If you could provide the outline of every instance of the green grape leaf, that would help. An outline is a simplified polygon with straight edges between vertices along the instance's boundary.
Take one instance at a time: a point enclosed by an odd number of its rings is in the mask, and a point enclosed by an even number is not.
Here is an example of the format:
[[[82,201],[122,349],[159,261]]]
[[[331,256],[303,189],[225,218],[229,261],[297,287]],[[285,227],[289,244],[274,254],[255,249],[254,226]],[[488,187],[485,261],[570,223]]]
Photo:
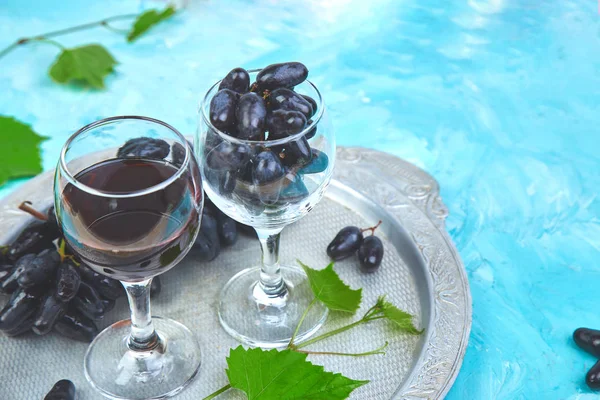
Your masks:
[[[311,288],[316,298],[325,304],[330,310],[354,313],[359,309],[362,297],[362,289],[355,290],[351,289],[348,285],[343,282],[333,268],[334,263],[330,263],[324,270],[315,270],[298,261],[307,274]]]
[[[416,335],[420,334],[425,330],[418,330],[414,325],[412,321],[413,317],[412,315],[401,310],[395,306],[391,303],[385,300],[385,296],[381,296],[377,302],[377,306],[388,320],[394,323],[395,326],[399,328],[403,331],[412,334]]]
[[[17,120],[12,117],[0,116],[0,138],[2,141],[2,146],[0,146],[0,186],[9,179],[36,175],[42,171],[40,152],[38,146],[46,138],[33,131],[31,127]]]
[[[161,12],[155,9],[149,10],[139,15],[127,36],[127,42],[133,42],[152,27],[160,22],[169,18],[175,13],[175,9],[173,6],[169,6]]]
[[[296,352],[289,350],[278,351],[274,349],[269,351],[258,348],[252,349],[245,349],[241,346],[231,350],[227,362],[228,368],[226,372],[231,386],[245,392],[249,400],[294,400],[298,399],[325,400],[347,399],[352,391],[369,382],[354,380],[337,373],[326,372],[322,366],[315,365],[306,360],[307,354]]]
[[[74,81],[99,89],[104,88],[104,78],[113,71],[117,62],[105,47],[97,44],[91,44],[69,49],[64,49],[49,70],[49,74],[54,81],[64,84],[69,82]]]

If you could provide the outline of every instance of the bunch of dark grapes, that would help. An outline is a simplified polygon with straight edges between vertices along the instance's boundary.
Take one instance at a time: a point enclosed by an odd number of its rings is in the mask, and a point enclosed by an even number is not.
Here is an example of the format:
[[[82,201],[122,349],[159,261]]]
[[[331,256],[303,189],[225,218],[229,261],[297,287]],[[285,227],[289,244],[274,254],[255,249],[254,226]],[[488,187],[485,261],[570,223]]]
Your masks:
[[[206,195],[202,216],[200,231],[192,248],[192,253],[194,257],[200,261],[212,261],[219,255],[222,247],[230,246],[237,242],[238,236],[238,223],[220,211],[210,200]]]
[[[28,225],[9,246],[4,248],[0,261],[0,292],[11,295],[10,299],[0,311],[0,330],[9,336],[16,336],[32,331],[39,335],[44,335],[53,330],[64,336],[81,341],[91,341],[98,331],[94,320],[102,318],[104,314],[113,308],[116,300],[124,292],[119,282],[97,273],[68,253],[63,240],[60,235],[53,207],[45,215],[34,210],[25,202],[20,208],[31,213],[41,219]],[[55,244],[60,242],[60,249]]]
[[[356,253],[360,264],[361,270],[369,273],[377,271],[382,261],[384,250],[382,241],[373,234],[381,223],[381,220],[377,225],[365,229],[361,229],[355,226],[348,226],[339,231],[333,240],[327,247],[327,253],[330,258],[334,260],[342,260]],[[362,233],[366,231],[371,231],[371,235],[365,238]]]
[[[261,204],[270,206],[293,202],[306,197],[309,193],[303,181],[302,175],[322,172],[326,170],[329,162],[327,155],[310,146],[309,140],[317,134],[317,127],[311,118],[317,113],[317,102],[312,98],[294,91],[295,86],[305,81],[308,75],[308,69],[300,62],[288,62],[269,65],[259,72],[254,83],[250,84],[250,77],[247,71],[242,68],[236,68],[229,72],[219,85],[219,90],[213,97],[210,104],[210,122],[216,128],[234,138],[253,141],[272,141],[289,137],[307,131],[304,135],[280,145],[262,147],[259,151],[254,151],[246,144],[236,144],[223,140],[217,135],[212,136],[206,146],[206,163],[212,175],[209,179],[217,179],[220,195],[229,195],[234,191],[238,180],[254,185],[268,185],[277,181],[283,181],[283,190],[275,195],[259,198]]]

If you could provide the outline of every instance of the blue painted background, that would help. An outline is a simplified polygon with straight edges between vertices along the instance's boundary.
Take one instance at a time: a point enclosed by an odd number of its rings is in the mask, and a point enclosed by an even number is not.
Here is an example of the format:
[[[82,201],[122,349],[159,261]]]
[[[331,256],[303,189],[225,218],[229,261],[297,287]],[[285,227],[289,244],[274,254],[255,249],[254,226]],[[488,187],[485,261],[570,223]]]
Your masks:
[[[31,124],[36,131],[51,138],[42,145],[44,169],[53,169],[61,145],[74,130],[97,119],[118,114],[142,114],[165,120],[189,135],[195,130],[197,101],[210,85],[234,66],[261,67],[273,62],[299,60],[309,65],[311,79],[321,87],[337,129],[339,144],[365,146],[387,151],[422,166],[439,180],[444,200],[451,212],[447,225],[467,268],[473,296],[473,329],[463,367],[448,399],[595,399],[582,380],[595,359],[577,350],[569,337],[575,328],[583,325],[600,328],[599,296],[600,274],[600,156],[599,106],[600,100],[600,27],[597,3],[592,0],[345,0],[191,1],[186,11],[130,46],[121,36],[100,28],[60,38],[67,47],[96,41],[108,47],[120,63],[105,92],[58,86],[50,81],[45,71],[56,55],[56,48],[42,44],[23,47],[0,61],[0,114],[11,115]],[[161,3],[117,0],[89,1],[3,0],[0,4],[0,48],[19,38],[117,14],[135,12]],[[19,186],[17,181],[0,188],[0,197]]]

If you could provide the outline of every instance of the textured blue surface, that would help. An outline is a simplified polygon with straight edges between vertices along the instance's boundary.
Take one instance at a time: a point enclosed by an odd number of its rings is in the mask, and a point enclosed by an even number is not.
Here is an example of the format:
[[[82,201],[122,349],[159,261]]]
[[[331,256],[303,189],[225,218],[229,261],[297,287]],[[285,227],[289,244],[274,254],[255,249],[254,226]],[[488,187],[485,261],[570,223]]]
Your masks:
[[[97,41],[107,46],[121,63],[102,92],[58,86],[50,81],[45,71],[57,53],[54,47],[40,44],[19,49],[0,61],[0,114],[17,116],[51,139],[43,143],[44,169],[52,169],[63,141],[76,129],[96,119],[118,114],[142,114],[165,120],[189,135],[194,131],[198,99],[212,83],[234,66],[259,67],[273,62],[296,60],[305,61],[328,103],[340,144],[372,147],[398,155],[426,169],[440,181],[444,200],[451,212],[447,225],[467,268],[473,296],[473,329],[463,367],[448,399],[593,399],[582,378],[596,360],[576,349],[570,338],[573,329],[583,325],[600,328],[598,305],[600,230],[600,171],[598,122],[600,97],[600,25],[597,5],[593,0],[559,1],[523,0],[316,0],[308,1],[193,1],[186,11],[131,46],[119,36],[100,28],[59,39],[67,46]],[[116,14],[135,12],[158,3],[116,0],[4,1],[0,4],[0,48],[18,38]],[[0,197],[19,185],[13,182],[0,190]]]

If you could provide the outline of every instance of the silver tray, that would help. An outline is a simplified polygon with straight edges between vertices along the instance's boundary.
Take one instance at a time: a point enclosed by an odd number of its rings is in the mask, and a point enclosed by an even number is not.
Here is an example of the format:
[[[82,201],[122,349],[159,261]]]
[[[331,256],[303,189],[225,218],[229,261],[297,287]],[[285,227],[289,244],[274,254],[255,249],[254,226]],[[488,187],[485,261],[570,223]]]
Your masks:
[[[345,225],[371,226],[380,219],[384,221],[377,234],[384,240],[385,254],[381,269],[375,274],[361,274],[353,257],[336,263],[336,271],[354,288],[363,287],[363,304],[355,319],[372,305],[380,294],[386,294],[393,303],[415,315],[416,325],[426,329],[421,337],[399,334],[380,320],[313,345],[312,350],[356,352],[372,350],[389,340],[387,355],[358,358],[312,355],[310,360],[354,379],[363,379],[372,381],[353,392],[351,399],[441,399],[448,392],[459,370],[467,344],[471,323],[471,297],[463,265],[444,227],[447,210],[440,199],[438,184],[431,176],[413,165],[388,154],[367,149],[338,147],[334,179],[324,198],[309,215],[283,231],[281,254],[283,263],[293,264],[296,257],[314,268],[324,268],[328,262],[324,249],[338,230]],[[219,326],[216,311],[217,294],[226,281],[238,271],[248,266],[248,259],[258,262],[260,255],[258,242],[242,236],[234,246],[224,249],[215,261],[208,263],[198,263],[190,255],[179,265],[162,276],[163,291],[152,303],[154,314],[172,318],[184,324],[197,333],[203,352],[203,362],[199,376],[177,399],[200,399],[226,384],[225,359],[230,348],[238,345]],[[69,340],[52,333],[43,338],[30,334],[20,338],[8,338],[0,335],[0,399],[41,399],[56,381],[64,378],[73,380],[78,389],[79,399],[102,399],[86,381],[83,374],[83,358],[87,345]],[[42,209],[52,202],[52,173],[45,173],[33,179],[0,202],[0,243],[7,243],[31,218],[16,208],[21,201],[29,200]],[[101,328],[127,316],[127,308],[122,298],[113,311],[97,324]],[[332,329],[349,322],[352,317],[333,314],[322,330]],[[244,399],[240,393],[229,391],[217,399]]]

